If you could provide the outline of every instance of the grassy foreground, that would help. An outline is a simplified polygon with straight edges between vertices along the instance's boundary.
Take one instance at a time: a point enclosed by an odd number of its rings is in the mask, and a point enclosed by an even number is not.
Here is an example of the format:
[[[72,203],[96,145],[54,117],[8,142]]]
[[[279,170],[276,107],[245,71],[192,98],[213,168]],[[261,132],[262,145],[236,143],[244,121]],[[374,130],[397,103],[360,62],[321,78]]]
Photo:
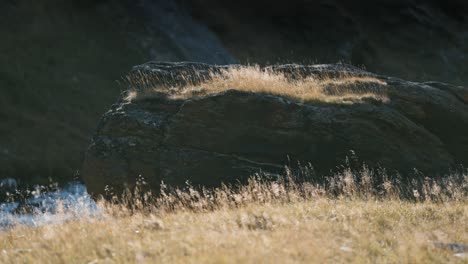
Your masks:
[[[246,186],[238,188],[225,187],[214,190],[199,190],[189,187],[184,190],[166,191],[157,196],[146,195],[137,197],[129,194],[124,202],[119,204],[101,201],[102,215],[95,217],[86,217],[85,211],[82,218],[57,225],[49,225],[36,228],[17,226],[0,234],[0,263],[7,263],[241,263],[330,263],[343,262],[366,263],[467,263],[466,255],[435,245],[435,241],[468,244],[468,203],[467,196],[468,176],[463,175],[438,182],[425,181],[412,189],[412,197],[402,198],[401,188],[390,181],[384,181],[379,188],[369,188],[372,179],[365,173],[356,178],[348,171],[334,178],[325,186],[306,184],[296,184],[291,181],[275,182],[265,182],[253,179]]]

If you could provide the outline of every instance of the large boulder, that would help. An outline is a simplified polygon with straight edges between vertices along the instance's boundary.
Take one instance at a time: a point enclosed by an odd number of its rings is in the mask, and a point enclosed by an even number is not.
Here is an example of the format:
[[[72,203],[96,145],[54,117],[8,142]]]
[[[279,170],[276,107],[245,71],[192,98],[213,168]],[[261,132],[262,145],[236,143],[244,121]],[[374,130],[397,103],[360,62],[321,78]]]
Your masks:
[[[302,103],[276,95],[241,91],[233,89],[204,96],[184,98],[174,98],[162,95],[134,101],[121,99],[102,117],[87,152],[82,172],[82,176],[90,193],[95,195],[103,194],[107,186],[119,191],[126,186],[130,187],[140,175],[156,190],[163,180],[168,185],[178,186],[190,181],[193,185],[218,186],[223,182],[230,183],[244,180],[255,172],[280,173],[284,165],[293,162],[311,162],[318,173],[326,173],[343,163],[351,150],[371,167],[378,166],[405,174],[411,173],[415,168],[428,175],[436,176],[460,164],[468,164],[468,89],[441,83],[417,83],[372,74],[353,67],[338,64],[305,66],[297,65],[274,66],[272,70],[282,72],[291,78],[302,78],[310,76],[369,76],[383,82],[388,101],[366,100],[351,104],[344,104],[328,102]],[[217,66],[189,63],[150,63],[137,67],[133,70],[169,87],[188,80],[202,81],[209,76],[209,72],[236,66]]]

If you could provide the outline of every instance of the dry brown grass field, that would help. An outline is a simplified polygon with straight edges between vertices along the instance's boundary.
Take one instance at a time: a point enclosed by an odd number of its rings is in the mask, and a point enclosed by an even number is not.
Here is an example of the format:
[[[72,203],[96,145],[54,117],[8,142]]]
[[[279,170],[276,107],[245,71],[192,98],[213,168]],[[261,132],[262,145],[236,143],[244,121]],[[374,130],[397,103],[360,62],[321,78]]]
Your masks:
[[[468,244],[468,175],[457,174],[436,181],[427,179],[402,186],[398,181],[385,179],[377,183],[372,173],[364,169],[359,172],[345,171],[329,179],[326,184],[296,183],[287,172],[283,180],[267,181],[255,176],[243,187],[226,187],[210,190],[191,187],[169,191],[164,185],[160,194],[156,195],[146,192],[143,196],[140,188],[112,201],[100,200],[101,215],[87,216],[86,212],[78,212],[79,218],[58,224],[33,227],[17,225],[0,232],[0,263],[345,263],[467,263],[467,253],[439,243],[453,243]]]

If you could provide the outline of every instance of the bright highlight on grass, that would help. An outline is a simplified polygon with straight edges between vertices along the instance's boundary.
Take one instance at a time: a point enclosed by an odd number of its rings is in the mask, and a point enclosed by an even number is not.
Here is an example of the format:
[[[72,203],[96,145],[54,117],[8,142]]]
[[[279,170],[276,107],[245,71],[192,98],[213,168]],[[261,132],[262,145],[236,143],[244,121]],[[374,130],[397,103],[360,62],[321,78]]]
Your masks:
[[[152,76],[141,74],[136,78],[132,78],[131,84],[138,86],[141,84],[148,88],[142,89],[131,89],[126,99],[129,101],[135,101],[167,94],[170,98],[179,99],[195,98],[213,94],[217,94],[229,90],[235,90],[248,92],[281,96],[295,102],[306,103],[342,103],[346,104],[359,103],[370,99],[387,103],[388,99],[385,94],[385,82],[373,77],[363,76],[355,76],[344,73],[338,77],[321,77],[291,78],[280,72],[269,69],[263,69],[258,66],[242,66],[240,67],[233,67],[217,72],[212,72],[208,78],[200,83],[194,84],[188,83],[184,85],[176,87],[169,87],[163,84],[158,84],[157,80],[152,80]],[[184,75],[177,78],[184,79]]]

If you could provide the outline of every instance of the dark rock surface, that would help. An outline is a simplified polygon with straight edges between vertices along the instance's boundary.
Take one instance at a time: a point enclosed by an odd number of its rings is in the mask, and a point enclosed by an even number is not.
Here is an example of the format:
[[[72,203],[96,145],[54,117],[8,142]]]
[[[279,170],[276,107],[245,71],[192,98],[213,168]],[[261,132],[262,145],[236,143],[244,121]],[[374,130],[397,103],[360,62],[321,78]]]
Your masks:
[[[102,117],[86,155],[82,175],[90,194],[102,194],[107,184],[118,191],[125,185],[131,186],[140,175],[156,190],[162,181],[170,185],[182,185],[188,180],[194,185],[217,186],[222,182],[240,182],[259,170],[274,173],[282,172],[284,165],[291,161],[311,162],[318,172],[327,173],[343,163],[350,150],[354,150],[359,158],[371,166],[379,166],[406,174],[416,168],[426,174],[436,176],[459,164],[468,164],[468,89],[441,83],[419,83],[375,75],[349,66],[339,64],[306,66],[294,65],[274,66],[275,70],[302,76],[326,74],[328,76],[345,72],[350,75],[372,76],[386,82],[386,93],[390,99],[388,103],[369,101],[350,105],[331,103],[301,104],[278,96],[229,90],[218,94],[189,99],[150,98],[132,102],[120,100]],[[180,72],[197,74],[202,77],[204,71],[221,66],[184,63],[150,63],[134,69],[158,76],[165,82],[172,80],[177,82]]]

